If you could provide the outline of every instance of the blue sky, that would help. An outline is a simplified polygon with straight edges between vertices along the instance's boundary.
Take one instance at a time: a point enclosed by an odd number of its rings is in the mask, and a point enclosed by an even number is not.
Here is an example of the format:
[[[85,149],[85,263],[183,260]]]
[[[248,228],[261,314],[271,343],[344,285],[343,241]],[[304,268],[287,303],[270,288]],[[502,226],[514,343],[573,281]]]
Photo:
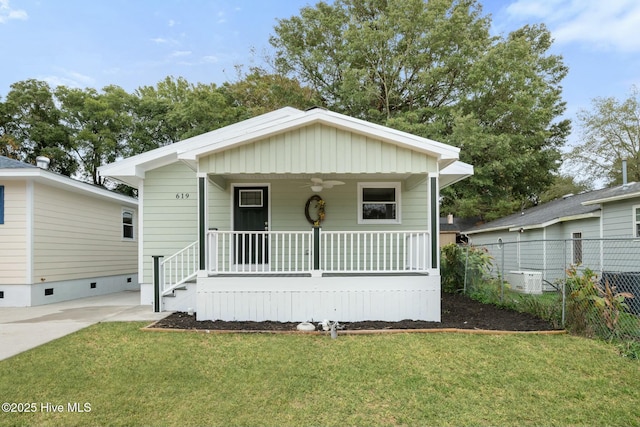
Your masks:
[[[258,64],[262,52],[269,49],[268,38],[279,19],[297,15],[301,7],[316,2],[305,0],[50,0],[0,0],[0,40],[2,47],[3,65],[0,69],[0,97],[4,100],[12,83],[31,78],[47,81],[53,86],[61,84],[71,87],[102,87],[115,83],[130,92],[141,86],[154,85],[168,75],[185,77],[189,82],[220,83],[236,80],[235,66]],[[579,109],[590,109],[592,98],[613,96],[622,99],[628,96],[632,85],[640,85],[640,0],[480,0],[485,12],[493,16],[493,33],[505,35],[527,23],[545,23],[556,39],[552,52],[563,56],[571,71],[563,83],[568,118],[574,119]],[[579,139],[579,130],[574,120],[574,132],[570,141]]]

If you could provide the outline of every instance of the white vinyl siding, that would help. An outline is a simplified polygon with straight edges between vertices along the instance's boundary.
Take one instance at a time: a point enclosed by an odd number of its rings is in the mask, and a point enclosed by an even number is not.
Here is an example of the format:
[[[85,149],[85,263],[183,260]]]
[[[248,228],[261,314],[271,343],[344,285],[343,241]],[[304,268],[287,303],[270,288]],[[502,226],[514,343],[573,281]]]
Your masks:
[[[437,171],[436,159],[425,154],[379,140],[369,138],[343,130],[319,124],[315,124],[266,139],[249,143],[202,158],[199,171],[218,174],[260,173],[264,174],[297,173],[403,173],[424,174]]]
[[[144,183],[143,217],[144,225],[143,252],[144,274],[140,280],[145,283],[152,283],[152,256],[169,256],[184,248],[198,239],[198,209],[197,178],[196,173],[180,162],[170,165],[147,172]]]
[[[33,280],[37,283],[79,279],[83,278],[125,274],[137,271],[137,246],[135,242],[122,240],[122,204],[37,183],[34,186],[33,241]],[[130,209],[135,215],[135,209]]]
[[[27,284],[28,259],[27,230],[27,187],[25,181],[1,181],[0,185],[4,186],[4,224],[0,225],[0,284]]]

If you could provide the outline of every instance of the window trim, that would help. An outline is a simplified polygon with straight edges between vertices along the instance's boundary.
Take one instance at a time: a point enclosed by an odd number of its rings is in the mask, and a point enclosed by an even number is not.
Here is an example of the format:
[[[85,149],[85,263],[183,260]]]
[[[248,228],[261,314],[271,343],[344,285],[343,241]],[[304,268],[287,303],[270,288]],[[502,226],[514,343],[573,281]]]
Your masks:
[[[4,224],[4,220],[5,214],[4,216],[5,210],[5,189],[4,185],[0,185],[0,225]]]
[[[261,189],[239,189],[238,200],[238,207],[241,208],[260,208],[264,206],[264,191]],[[260,195],[260,203],[258,204],[243,204],[242,199],[243,192],[244,193],[259,193]]]
[[[357,198],[358,202],[357,215],[357,224],[401,224],[401,182],[357,182]],[[396,198],[395,202],[396,208],[396,219],[363,219],[363,190],[366,188],[394,188]]]
[[[638,220],[638,211],[640,211],[640,204],[632,206],[632,237],[638,239],[636,238],[640,238],[640,230],[639,228],[640,224],[640,220]]]
[[[581,265],[583,262],[584,249],[583,246],[583,234],[581,231],[577,231],[571,233],[572,239],[572,263],[575,265]],[[577,255],[580,255],[578,260]]]
[[[120,221],[121,225],[121,239],[124,241],[136,241],[135,214],[135,210],[128,208],[122,208],[121,213]],[[131,215],[131,224],[125,224],[124,217],[127,212]],[[132,237],[125,236],[125,226],[130,226],[131,232]]]

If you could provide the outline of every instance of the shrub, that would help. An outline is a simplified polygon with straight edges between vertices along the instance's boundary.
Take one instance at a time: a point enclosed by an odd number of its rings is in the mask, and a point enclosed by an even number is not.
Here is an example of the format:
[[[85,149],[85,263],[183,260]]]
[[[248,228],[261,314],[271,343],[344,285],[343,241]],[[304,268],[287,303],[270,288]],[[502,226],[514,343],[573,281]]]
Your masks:
[[[620,316],[627,310],[626,298],[634,298],[629,292],[619,292],[606,280],[601,284],[595,273],[587,268],[580,274],[573,265],[568,269],[567,287],[569,292],[567,303],[567,327],[574,332],[590,336],[597,336],[608,339],[620,338],[622,334],[620,327]]]
[[[487,250],[468,246],[459,246],[455,244],[451,244],[444,246],[441,250],[441,276],[442,290],[446,292],[452,293],[460,291],[464,289],[465,284],[470,288],[484,280],[488,272],[492,266],[492,259]]]

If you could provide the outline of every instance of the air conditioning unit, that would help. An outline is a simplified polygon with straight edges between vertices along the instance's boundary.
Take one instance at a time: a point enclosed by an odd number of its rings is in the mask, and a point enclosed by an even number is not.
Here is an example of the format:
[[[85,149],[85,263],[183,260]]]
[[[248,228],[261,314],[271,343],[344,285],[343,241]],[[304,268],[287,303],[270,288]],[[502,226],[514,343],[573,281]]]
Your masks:
[[[511,271],[506,274],[506,279],[507,281],[515,291],[527,294],[542,294],[542,273],[534,271]]]

